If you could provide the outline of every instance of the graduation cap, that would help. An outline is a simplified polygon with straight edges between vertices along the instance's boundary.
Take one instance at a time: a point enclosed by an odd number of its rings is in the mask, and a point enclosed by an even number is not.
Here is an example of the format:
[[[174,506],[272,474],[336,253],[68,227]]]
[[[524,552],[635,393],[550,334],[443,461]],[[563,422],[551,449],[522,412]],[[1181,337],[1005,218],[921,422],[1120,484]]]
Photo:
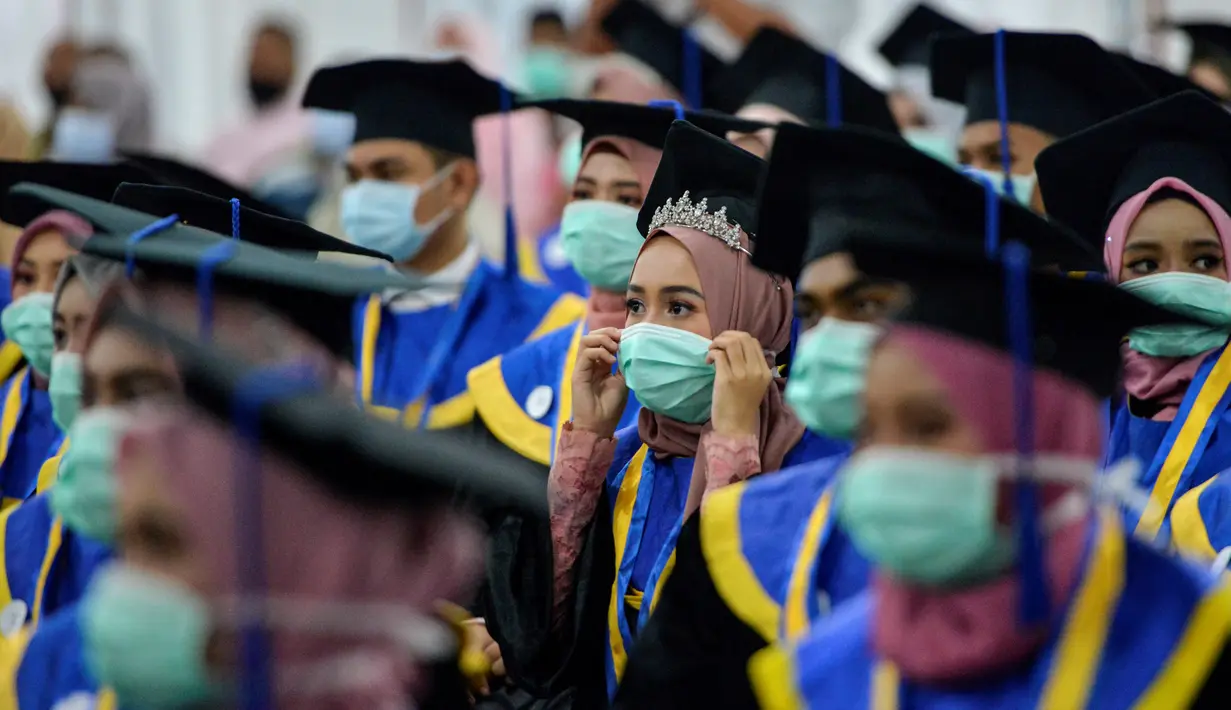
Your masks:
[[[406,275],[383,269],[359,268],[296,256],[174,222],[134,243],[131,235],[145,232],[161,218],[105,202],[38,185],[24,183],[14,187],[12,193],[39,200],[52,207],[71,211],[94,224],[100,232],[85,242],[81,252],[110,260],[132,262],[150,279],[197,286],[203,260],[213,259],[212,272],[218,291],[258,301],[279,312],[344,359],[353,359],[352,313],[356,297],[393,288],[402,289],[417,287],[417,282]],[[218,253],[221,244],[227,244],[227,253]]]
[[[647,237],[654,212],[670,199],[676,202],[688,191],[692,205],[698,205],[703,199],[707,200],[707,212],[712,214],[725,207],[727,223],[737,224],[752,238],[756,232],[756,193],[764,162],[750,153],[685,121],[676,120],[671,126],[666,138],[663,154],[638,216],[638,230]]]
[[[1186,92],[1160,100],[1073,135],[1048,147],[1035,159],[1039,186],[1049,214],[1101,245],[1109,220],[1124,202],[1163,177],[1177,177],[1231,211],[1231,115],[1217,103],[1196,92]]]
[[[1032,366],[1053,371],[1083,383],[1099,397],[1112,396],[1118,384],[1121,341],[1131,329],[1142,326],[1185,322],[1183,317],[1147,302],[1107,282],[1074,278],[1038,269],[1027,274]],[[947,332],[1013,353],[1006,283],[1006,268],[1001,262],[972,255],[960,256],[923,244],[904,246],[863,241],[851,244],[850,251],[859,269],[864,273],[905,283],[911,291],[911,303],[896,320]]]
[[[907,13],[879,45],[878,50],[882,57],[893,66],[899,68],[909,65],[927,66],[929,62],[929,41],[933,35],[942,33],[954,36],[963,36],[976,34],[975,30],[938,11],[926,3],[918,3]]]
[[[0,213],[0,220],[13,225],[24,227],[49,209],[39,202],[6,195],[14,185],[25,182],[42,184],[107,202],[122,182],[157,182],[156,177],[136,164],[125,162],[111,164],[7,161],[0,161],[0,193],[5,195]]]
[[[1126,53],[1120,52],[1112,52],[1113,56],[1122,61],[1136,77],[1152,91],[1156,97],[1164,97],[1187,91],[1198,91],[1212,98],[1217,98],[1213,93],[1194,83],[1186,77],[1175,73],[1156,64],[1140,60]]]
[[[303,106],[352,113],[356,118],[354,143],[376,139],[403,139],[471,158],[476,156],[472,124],[480,116],[500,112],[513,97],[499,82],[484,77],[463,60],[433,61],[415,61],[403,59],[378,59],[318,69],[311,78],[303,99]]]
[[[288,217],[283,211],[269,203],[258,198],[249,191],[199,167],[187,164],[169,157],[143,153],[127,152],[123,154],[126,161],[141,168],[157,179],[127,179],[122,182],[145,183],[157,183],[184,187],[228,200],[234,198],[240,200],[241,204],[268,215]],[[42,184],[48,184],[35,180],[30,180]]]
[[[982,255],[988,251],[988,188],[894,136],[857,127],[814,129],[796,125],[780,126],[759,192],[757,225],[759,239],[752,260],[757,267],[795,280],[806,263],[865,241],[883,245],[921,244],[940,253]],[[1075,234],[999,193],[991,194],[999,229],[995,241],[1019,240],[1031,248],[1037,265],[1052,264],[1074,270],[1102,268],[1102,252]]]
[[[639,0],[619,0],[601,21],[602,28],[623,53],[628,54],[651,68],[665,81],[693,102],[700,100],[702,106],[718,106],[710,87],[710,78],[719,76],[726,64],[698,43],[687,34],[687,29],[673,24]],[[690,67],[690,52],[697,63]],[[701,96],[693,96],[699,88]]]
[[[1155,96],[1124,64],[1090,38],[1076,34],[1003,32],[1004,80],[1003,92],[1007,105],[1007,121],[1026,125],[1060,138],[1152,100]],[[995,61],[997,33],[966,36],[937,36],[932,40],[930,68],[933,96],[966,105],[966,124],[1000,119]]]
[[[770,27],[762,27],[752,39],[736,62],[714,81],[717,106],[729,112],[751,104],[768,104],[785,110],[813,125],[842,124],[857,124],[896,134],[898,129],[884,94],[833,57],[819,52],[804,41]],[[836,106],[829,103],[836,97]]]
[[[1188,35],[1192,42],[1192,49],[1190,63],[1216,57],[1231,57],[1231,25],[1225,23],[1207,22],[1181,22],[1169,24]]]
[[[182,223],[208,231],[231,236],[269,248],[317,253],[336,252],[365,256],[391,261],[391,257],[380,252],[362,247],[318,231],[299,221],[263,213],[244,205],[242,199],[236,215],[229,200],[186,188],[128,183],[119,185],[111,199],[113,203],[139,212],[162,216],[177,214]],[[233,227],[238,226],[240,234],[233,234]]]
[[[662,148],[669,130],[678,113],[669,107],[641,105],[609,101],[562,99],[554,99],[521,104],[527,108],[540,108],[571,119],[581,124],[583,130],[582,145],[587,145],[595,138],[606,136],[625,137],[654,148]],[[743,119],[715,111],[683,111],[685,120],[697,127],[719,137],[724,137],[728,131],[751,132],[768,127],[766,123]]]
[[[478,448],[460,436],[442,432],[417,432],[372,416],[327,393],[300,393],[259,404],[260,442],[296,464],[338,497],[370,505],[416,509],[448,504],[459,491],[465,491],[483,510],[516,510],[545,516],[547,507],[542,475],[533,464],[504,450]],[[278,378],[278,374],[249,367],[220,351],[189,339],[118,304],[107,321],[171,352],[190,403],[224,423],[234,423],[243,396],[256,379]]]

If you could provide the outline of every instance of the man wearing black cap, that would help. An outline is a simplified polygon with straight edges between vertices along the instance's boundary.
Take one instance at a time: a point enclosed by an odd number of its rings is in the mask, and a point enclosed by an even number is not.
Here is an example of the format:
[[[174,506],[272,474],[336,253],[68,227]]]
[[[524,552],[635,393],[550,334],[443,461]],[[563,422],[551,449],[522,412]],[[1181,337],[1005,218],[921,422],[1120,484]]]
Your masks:
[[[476,117],[497,112],[511,99],[501,85],[480,75],[463,61],[421,62],[388,59],[324,68],[313,76],[303,101],[306,106],[354,113],[356,120],[355,139],[346,159],[349,181],[341,200],[341,221],[352,242],[390,255],[398,267],[424,275],[429,287],[411,292],[388,292],[359,305],[356,341],[360,351],[360,398],[363,404],[409,424],[441,428],[463,425],[473,419],[474,407],[465,391],[468,370],[537,334],[548,332],[581,316],[585,304],[576,296],[561,296],[550,288],[532,285],[483,261],[469,234],[466,213],[480,183],[472,124]]]

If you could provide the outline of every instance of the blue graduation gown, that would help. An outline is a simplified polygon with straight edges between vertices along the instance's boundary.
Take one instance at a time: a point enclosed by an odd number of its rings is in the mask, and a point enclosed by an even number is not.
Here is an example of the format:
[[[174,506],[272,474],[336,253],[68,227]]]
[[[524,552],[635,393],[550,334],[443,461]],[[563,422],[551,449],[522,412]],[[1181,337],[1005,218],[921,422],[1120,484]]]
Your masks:
[[[503,444],[524,457],[549,467],[554,454],[559,433],[572,414],[572,376],[586,324],[583,318],[493,359],[472,370],[467,377],[469,390],[478,414],[489,431]],[[635,424],[640,406],[631,391],[618,430]]]
[[[607,499],[611,505],[616,575],[609,607],[607,669],[609,694],[614,694],[637,630],[644,626],[654,607],[655,599],[673,567],[675,542],[680,530],[695,459],[679,457],[656,458],[642,442],[634,425],[617,433],[616,452],[606,478]],[[783,469],[847,452],[849,444],[805,432],[804,436],[785,457]],[[628,608],[638,611],[635,620],[629,618]]]
[[[1231,401],[1231,348],[1225,348],[1208,356],[1188,389],[1175,419],[1170,422],[1156,421],[1132,415],[1124,399],[1113,404],[1110,433],[1105,462],[1113,463],[1126,456],[1135,456],[1142,465],[1137,484],[1149,492],[1155,510],[1143,516],[1130,512],[1126,513],[1126,526],[1140,536],[1167,545],[1171,540],[1171,515],[1174,504],[1185,494],[1231,466],[1231,412],[1226,408]]]
[[[529,282],[549,284],[561,291],[586,296],[589,292],[589,284],[575,271],[561,247],[560,238],[560,225],[556,224],[533,242],[521,242],[519,246],[519,254],[522,276]]]
[[[462,426],[473,419],[474,403],[466,389],[466,374],[474,367],[533,338],[538,337],[582,317],[586,306],[581,298],[517,279],[506,279],[498,268],[482,260],[470,277],[460,302],[410,313],[393,313],[384,307],[378,294],[363,298],[356,303],[355,332],[359,364],[358,395],[361,403],[376,414],[417,426],[426,400],[430,409],[426,424],[434,429]],[[432,380],[425,397],[419,396],[428,378]]]
[[[119,707],[114,691],[101,687],[90,672],[84,658],[84,641],[80,625],[79,606],[74,604],[47,618],[30,636],[18,663],[13,680],[0,678],[0,706],[17,710],[57,710],[64,707],[83,707],[98,710],[115,710]],[[15,699],[5,696],[14,693]]]
[[[989,680],[956,686],[923,685],[902,679],[893,664],[875,655],[870,638],[874,607],[870,590],[839,608],[799,643],[764,649],[749,662],[749,675],[761,705],[766,710],[817,708],[920,710],[1076,707],[1094,708],[1189,707],[1224,648],[1231,625],[1231,581],[1159,553],[1129,536],[1119,516],[1110,512],[1093,525],[1079,584],[1058,627],[1029,665]]]
[[[0,510],[6,510],[35,494],[40,489],[39,473],[52,448],[63,436],[51,417],[51,403],[47,392],[32,386],[30,368],[24,368],[0,386],[0,489],[3,497],[0,501]]]

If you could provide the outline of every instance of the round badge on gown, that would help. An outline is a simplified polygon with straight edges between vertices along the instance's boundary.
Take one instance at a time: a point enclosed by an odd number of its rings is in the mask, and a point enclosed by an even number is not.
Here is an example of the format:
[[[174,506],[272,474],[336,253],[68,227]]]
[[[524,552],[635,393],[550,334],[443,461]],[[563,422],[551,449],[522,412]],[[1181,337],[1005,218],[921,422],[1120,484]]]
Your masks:
[[[535,420],[539,420],[546,416],[550,410],[554,399],[554,394],[551,387],[544,385],[540,385],[532,390],[525,403],[525,407],[527,414]]]

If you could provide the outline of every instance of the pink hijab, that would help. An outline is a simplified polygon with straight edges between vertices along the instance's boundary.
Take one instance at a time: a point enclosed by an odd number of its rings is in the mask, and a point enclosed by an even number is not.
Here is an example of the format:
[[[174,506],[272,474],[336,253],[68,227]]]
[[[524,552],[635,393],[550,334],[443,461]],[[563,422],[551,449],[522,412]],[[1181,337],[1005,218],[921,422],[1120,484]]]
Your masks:
[[[1126,345],[1123,350],[1125,389],[1131,397],[1161,405],[1161,409],[1151,418],[1158,421],[1173,421],[1188,388],[1209,351],[1187,358],[1152,357],[1131,350]],[[1117,209],[1107,229],[1104,250],[1104,259],[1111,283],[1118,283],[1124,252],[1130,229],[1152,195],[1163,189],[1176,190],[1194,199],[1213,223],[1224,252],[1231,255],[1231,217],[1219,204],[1178,178],[1166,177],[1156,181],[1145,190],[1131,197]]]
[[[1026,659],[1047,637],[1049,626],[1022,629],[1017,621],[1020,595],[1019,578],[1015,569],[1000,577],[968,588],[944,590],[914,586],[878,572],[873,584],[876,605],[872,642],[878,654],[894,662],[905,677],[918,681],[944,682],[976,678],[1002,670]],[[1016,450],[1014,430],[1013,361],[1001,351],[948,334],[913,326],[894,326],[883,341],[908,350],[940,381],[961,418],[975,428],[987,453],[1010,453]],[[1035,452],[1090,460],[1096,465],[1101,451],[1102,433],[1098,399],[1083,386],[1057,374],[1036,369],[1033,376]],[[1055,609],[1062,609],[1078,577],[1088,520],[1082,519],[1058,528],[1046,541],[1047,579]],[[1001,483],[998,519],[1010,524],[1015,514],[1011,501],[1012,484]],[[1043,506],[1050,506],[1069,489],[1062,485],[1042,485]]]
[[[650,234],[645,244],[660,236],[668,236],[680,242],[691,255],[699,275],[713,335],[732,330],[746,332],[755,337],[765,351],[767,361],[772,368],[777,354],[789,346],[793,315],[793,289],[790,283],[754,267],[747,253],[733,249],[717,238],[692,228],[668,225]],[[639,437],[658,456],[696,457],[685,512],[699,508],[705,488],[705,458],[699,451],[701,438],[711,423],[688,424],[642,408],[638,420]],[[788,452],[802,439],[805,428],[783,401],[784,378],[776,377],[768,388],[759,408],[759,447],[762,473],[779,470]],[[741,232],[741,241],[745,249],[752,248],[747,234]]]
[[[615,136],[600,136],[591,140],[583,149],[581,165],[584,166],[589,157],[599,150],[613,151],[628,160],[641,186],[641,198],[645,198],[662,155],[662,150],[625,137]],[[591,287],[588,299],[587,324],[589,330],[609,327],[622,328],[626,318],[626,295]]]
[[[680,94],[674,89],[655,77],[651,69],[638,67],[635,61],[623,55],[615,54],[603,60],[597,70],[589,93],[591,97],[597,99],[644,105],[654,100],[682,100]]]
[[[340,603],[387,605],[424,615],[432,614],[437,601],[464,599],[481,571],[482,538],[471,522],[449,510],[409,512],[403,509],[362,506],[338,499],[298,467],[267,451],[258,470],[263,503],[262,522],[266,588],[271,598]],[[177,407],[146,410],[120,444],[116,467],[122,491],[126,474],[137,466],[162,473],[169,499],[182,521],[189,547],[197,558],[204,597],[217,601],[240,594],[235,551],[253,542],[240,539],[234,507],[243,474],[233,464],[243,451],[233,432],[221,428],[214,420]],[[313,634],[274,628],[271,632],[279,707],[289,710],[354,710],[390,707],[411,707],[429,691],[423,665],[387,638]],[[362,660],[362,677],[326,682],[324,673],[303,673],[321,663]],[[303,691],[307,680],[322,684],[310,694]]]
[[[49,231],[59,231],[75,248],[79,248],[79,239],[91,236],[94,230],[91,224],[74,213],[63,210],[53,210],[45,213],[28,224],[14,244],[11,262],[12,268],[16,267],[35,238]]]

